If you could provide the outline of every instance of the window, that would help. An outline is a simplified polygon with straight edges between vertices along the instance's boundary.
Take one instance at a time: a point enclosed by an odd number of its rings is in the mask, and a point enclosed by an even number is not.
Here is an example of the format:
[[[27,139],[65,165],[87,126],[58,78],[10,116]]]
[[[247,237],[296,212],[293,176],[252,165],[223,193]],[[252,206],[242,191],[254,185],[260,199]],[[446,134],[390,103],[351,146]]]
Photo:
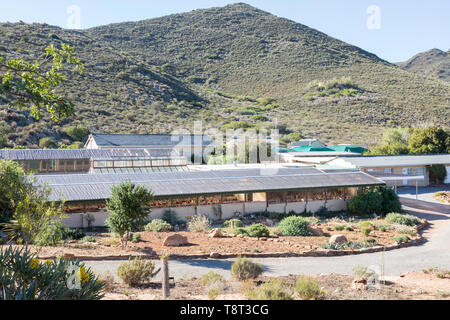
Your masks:
[[[419,176],[425,176],[425,168],[421,167],[420,168],[416,168],[416,175]]]
[[[384,173],[388,174],[392,174],[393,170],[392,168],[385,168],[384,171]]]

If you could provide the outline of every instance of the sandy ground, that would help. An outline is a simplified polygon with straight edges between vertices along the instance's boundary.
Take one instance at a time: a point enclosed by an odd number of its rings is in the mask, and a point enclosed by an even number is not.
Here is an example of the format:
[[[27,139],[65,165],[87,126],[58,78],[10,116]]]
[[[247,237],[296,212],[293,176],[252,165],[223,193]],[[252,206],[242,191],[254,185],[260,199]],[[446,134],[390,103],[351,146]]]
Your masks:
[[[440,279],[432,275],[425,274],[422,272],[414,272],[393,278],[385,278],[385,284],[381,284],[377,286],[364,289],[356,289],[352,287],[353,276],[333,274],[312,275],[312,277],[318,280],[320,287],[326,292],[324,300],[450,300],[450,279]],[[110,291],[105,296],[104,300],[157,300],[162,299],[161,292],[161,284],[156,282],[139,288],[132,288],[122,284],[116,283]],[[195,278],[183,278],[176,282],[171,282],[171,300],[208,300],[207,289],[201,285],[199,279]],[[228,280],[225,290],[217,298],[217,300],[246,300],[243,284],[233,280]],[[281,277],[262,277],[253,282],[256,286],[273,279],[279,279],[289,284],[294,285],[297,277],[293,275]],[[298,295],[294,293],[294,299],[301,299]]]

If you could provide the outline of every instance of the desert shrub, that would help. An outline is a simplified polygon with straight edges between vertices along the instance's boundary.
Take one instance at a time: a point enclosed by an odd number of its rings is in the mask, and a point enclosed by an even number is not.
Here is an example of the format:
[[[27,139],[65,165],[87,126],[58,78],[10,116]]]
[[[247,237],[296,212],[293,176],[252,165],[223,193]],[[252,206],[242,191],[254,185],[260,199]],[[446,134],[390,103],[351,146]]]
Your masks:
[[[66,227],[61,223],[59,221],[51,223],[48,227],[40,231],[36,239],[36,244],[40,246],[54,246],[64,239],[65,231]]]
[[[406,243],[410,241],[408,240],[410,240],[408,236],[404,235],[399,235],[401,236],[396,236],[392,238],[392,239],[398,243]]]
[[[154,219],[144,227],[145,231],[164,232],[168,232],[172,230],[173,229],[172,225],[161,219]]]
[[[385,219],[388,223],[393,224],[399,224],[409,226],[414,226],[420,223],[420,219],[414,216],[406,214],[394,213],[389,213],[386,217]]]
[[[223,223],[223,228],[242,228],[243,226],[243,224],[241,220],[237,219],[230,219],[232,220],[228,220]]]
[[[140,242],[141,238],[141,234],[139,233],[133,233],[132,236],[132,240],[131,238],[132,243],[136,243]]]
[[[359,227],[362,229],[363,228],[372,228],[372,225],[370,221],[364,221],[359,223]]]
[[[146,283],[158,273],[161,270],[159,269],[155,271],[155,263],[150,261],[145,261],[138,257],[133,260],[129,259],[129,261],[121,263],[118,268],[117,274],[122,281],[126,284],[130,286],[137,286]]]
[[[364,228],[360,231],[364,234],[363,235],[367,236],[371,233],[372,229],[370,228]]]
[[[428,267],[428,268],[421,270],[425,273],[428,274],[432,274],[439,278],[443,279],[450,278],[450,270],[438,268],[439,267]]]
[[[190,232],[204,232],[208,231],[211,227],[211,223],[210,219],[206,216],[202,215],[196,215],[192,217],[192,219],[187,223],[187,227]]]
[[[260,263],[255,263],[248,259],[242,257],[238,257],[231,267],[231,275],[235,278],[241,281],[249,280],[250,279],[254,279],[261,275],[263,271],[263,267]]]
[[[250,300],[293,300],[293,291],[291,287],[287,284],[279,280],[273,280],[268,282],[267,282],[258,287],[248,290],[245,295]]]
[[[241,234],[247,236],[249,235],[248,231],[246,229],[242,228],[237,228],[239,229],[234,229],[233,232],[233,234],[237,235]]]
[[[296,286],[295,288],[297,293],[298,293],[303,300],[316,300],[323,299],[325,295],[325,293],[320,287],[318,283],[314,278],[306,276],[299,276],[297,279]]]
[[[386,232],[391,229],[390,228],[388,225],[380,225],[379,227],[378,225],[378,230],[382,232]]]
[[[406,234],[412,236],[416,236],[417,234],[416,228],[405,225],[398,224],[394,224],[390,227],[396,231],[402,234]]]
[[[86,236],[82,238],[81,241],[82,242],[96,242],[96,239],[92,236]]]
[[[354,231],[354,229],[350,226],[346,226],[345,229],[347,231]]]
[[[51,139],[51,138],[46,137],[39,139],[39,147],[42,148],[56,148],[57,146],[56,142]]]
[[[63,239],[66,240],[79,240],[86,236],[82,231],[78,230],[79,229],[65,227],[63,233]]]
[[[345,229],[345,226],[343,225],[338,225],[334,226],[334,229],[337,231],[341,231]]]
[[[114,277],[110,272],[109,270],[106,271],[100,274],[98,274],[99,281],[103,282],[105,291],[112,291],[112,290],[114,287]]]
[[[352,269],[355,278],[367,280],[371,277],[375,275],[375,271],[363,266],[357,266]]]
[[[261,224],[255,224],[251,226],[247,229],[249,237],[267,237],[270,235],[270,231],[269,230],[265,225]]]
[[[200,282],[203,286],[207,286],[217,281],[224,281],[224,277],[221,275],[212,271],[209,272],[201,276]]]
[[[224,278],[222,275],[215,273],[211,271],[201,277],[200,282],[206,289],[209,299],[214,300],[224,291],[226,287],[226,283]]]
[[[278,227],[281,231],[284,236],[310,236],[313,234],[312,233],[308,231],[307,227],[309,224],[309,222],[303,218],[294,216],[292,216],[284,219],[280,222]]]
[[[63,299],[84,300],[97,300],[102,298],[105,285],[93,272],[82,263],[77,260],[71,261],[62,259],[48,260],[41,262],[32,254],[27,250],[10,247],[5,249],[0,247],[0,300],[59,300]],[[68,290],[68,283],[75,285],[73,289]]]
[[[367,245],[373,246],[377,244],[377,243],[375,238],[367,237],[369,238],[365,238],[364,240],[364,243],[369,244]]]

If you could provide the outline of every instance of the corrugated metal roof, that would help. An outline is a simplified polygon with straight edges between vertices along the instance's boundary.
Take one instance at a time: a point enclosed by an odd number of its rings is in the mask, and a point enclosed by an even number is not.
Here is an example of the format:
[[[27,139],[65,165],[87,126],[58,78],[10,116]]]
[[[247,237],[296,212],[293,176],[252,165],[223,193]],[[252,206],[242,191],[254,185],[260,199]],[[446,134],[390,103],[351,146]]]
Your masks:
[[[99,159],[125,157],[150,157],[154,158],[163,157],[180,157],[180,153],[178,150],[170,148],[153,149],[135,148],[119,148],[115,149],[6,149],[0,150],[0,158],[6,160],[48,160],[52,159],[56,160],[61,159]]]
[[[91,135],[98,147],[149,147],[172,146],[170,147],[179,146],[188,146],[201,145],[205,146],[213,144],[211,138],[207,135],[193,135],[189,134],[171,135],[164,135],[160,134],[150,135],[128,134],[93,134]]]
[[[51,200],[81,201],[109,199],[111,186],[119,184],[124,181],[130,180],[137,184],[143,185],[151,189],[155,196],[162,197],[203,195],[212,194],[255,192],[296,190],[317,188],[380,185],[382,181],[362,172],[326,173],[311,167],[293,169],[287,168],[266,171],[257,169],[241,170],[207,171],[137,174],[102,174],[44,175],[36,176],[38,185],[46,183],[52,188]]]
[[[339,159],[342,159],[358,167],[380,167],[393,166],[391,167],[400,166],[417,166],[421,165],[444,164],[450,164],[450,154],[440,154],[436,155],[412,155],[390,156],[366,156],[344,157],[339,157]]]

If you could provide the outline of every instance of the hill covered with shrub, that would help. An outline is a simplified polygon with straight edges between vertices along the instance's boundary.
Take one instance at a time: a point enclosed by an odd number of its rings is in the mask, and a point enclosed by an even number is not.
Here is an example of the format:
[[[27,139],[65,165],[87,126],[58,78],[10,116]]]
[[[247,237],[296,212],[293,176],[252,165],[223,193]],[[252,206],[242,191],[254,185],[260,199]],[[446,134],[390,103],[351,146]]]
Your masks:
[[[192,129],[194,120],[201,119],[208,127],[270,128],[277,124],[283,134],[299,132],[306,136],[317,137],[329,143],[373,143],[381,136],[383,127],[406,126],[418,126],[423,124],[448,125],[450,121],[449,93],[450,84],[406,71],[379,58],[375,55],[303,25],[240,3],[223,7],[199,10],[136,22],[125,22],[76,31],[40,24],[0,23],[0,54],[6,57],[18,57],[31,60],[42,55],[44,47],[51,43],[69,43],[85,64],[85,74],[70,76],[63,90],[76,104],[77,112],[75,117],[56,124],[46,120],[34,121],[25,110],[2,110],[0,114],[0,133],[7,137],[7,144],[23,144],[36,146],[41,138],[49,136],[60,144],[73,142],[64,130],[70,126],[81,125],[93,132],[124,133],[167,133],[176,128]]]

